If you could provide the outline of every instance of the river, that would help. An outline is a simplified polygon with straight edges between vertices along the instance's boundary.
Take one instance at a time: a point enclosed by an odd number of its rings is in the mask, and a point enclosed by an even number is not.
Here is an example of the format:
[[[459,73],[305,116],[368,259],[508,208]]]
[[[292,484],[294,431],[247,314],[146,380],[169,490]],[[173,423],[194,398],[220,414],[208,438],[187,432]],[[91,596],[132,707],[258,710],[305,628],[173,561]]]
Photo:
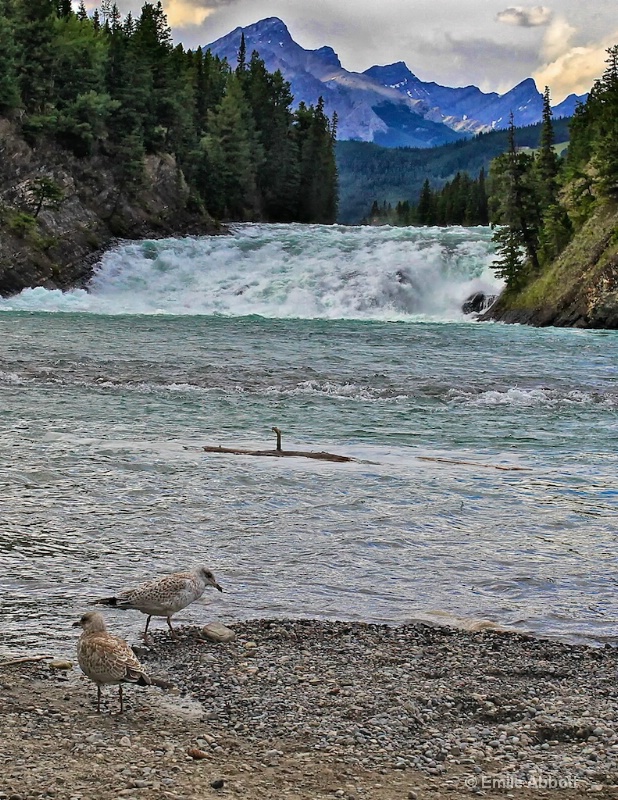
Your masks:
[[[0,302],[0,456],[1,460],[0,601],[3,634],[0,651],[71,653],[75,637],[70,625],[93,599],[157,574],[203,563],[211,567],[226,592],[185,609],[176,619],[179,624],[258,617],[313,617],[398,623],[415,619],[465,625],[478,620],[536,634],[596,644],[618,640],[618,432],[618,333],[532,328],[475,322],[461,314],[461,303],[473,290],[498,291],[491,269],[491,234],[486,228],[411,229],[328,226],[239,225],[227,236],[124,243],[106,254],[87,291],[30,290]],[[274,447],[273,425],[282,429],[284,449],[326,450],[358,459],[344,464],[297,458],[276,459],[203,453],[202,446]],[[106,613],[114,632],[136,636],[146,620],[137,611]]]

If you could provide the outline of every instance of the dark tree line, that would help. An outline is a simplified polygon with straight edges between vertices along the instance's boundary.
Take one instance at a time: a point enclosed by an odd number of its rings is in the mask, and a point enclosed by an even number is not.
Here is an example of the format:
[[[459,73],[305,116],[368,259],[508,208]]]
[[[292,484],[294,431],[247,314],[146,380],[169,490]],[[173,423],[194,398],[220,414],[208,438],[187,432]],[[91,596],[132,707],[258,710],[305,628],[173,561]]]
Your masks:
[[[379,208],[390,205],[392,211],[398,203],[408,203],[411,207],[417,204],[424,183],[427,179],[433,192],[438,190],[460,172],[475,178],[483,168],[488,175],[491,161],[508,149],[508,130],[500,130],[476,135],[472,138],[433,148],[386,148],[370,142],[337,141],[336,148],[339,177],[339,218],[342,222],[354,224],[367,217],[374,198]],[[517,129],[518,145],[536,149],[540,145],[541,123]],[[568,142],[568,119],[560,118],[554,121],[554,130],[557,143]]]
[[[539,149],[532,154],[517,147],[515,127],[510,125],[508,151],[493,161],[490,172],[490,209],[497,252],[494,271],[506,280],[507,288],[518,289],[536,276],[561,253],[577,229],[581,227],[599,204],[618,202],[618,45],[608,49],[607,67],[603,75],[595,84],[586,102],[578,107],[570,125],[570,141],[566,158],[560,159],[555,153],[549,90],[544,93],[543,130]]]
[[[374,201],[368,217],[363,221],[373,224],[446,226],[451,225],[459,225],[472,226],[489,224],[485,171],[482,168],[477,178],[472,178],[465,172],[458,172],[452,181],[447,181],[440,189],[433,189],[428,178],[424,181],[416,206],[407,201],[399,201],[394,208],[390,203]]]
[[[279,71],[270,74],[256,51],[246,58],[244,38],[239,43],[238,63],[234,66],[199,48],[193,51],[174,44],[161,3],[144,3],[139,17],[120,17],[117,7],[106,0],[89,17],[82,2],[75,13],[69,0],[0,0],[0,115],[16,120],[28,140],[52,139],[79,158],[105,156],[112,160],[120,190],[135,196],[145,184],[144,160],[147,154],[172,153],[192,191],[192,203],[217,218],[279,221],[334,222],[337,211],[338,178],[335,162],[336,119],[327,119],[322,103],[293,111],[290,87]]]

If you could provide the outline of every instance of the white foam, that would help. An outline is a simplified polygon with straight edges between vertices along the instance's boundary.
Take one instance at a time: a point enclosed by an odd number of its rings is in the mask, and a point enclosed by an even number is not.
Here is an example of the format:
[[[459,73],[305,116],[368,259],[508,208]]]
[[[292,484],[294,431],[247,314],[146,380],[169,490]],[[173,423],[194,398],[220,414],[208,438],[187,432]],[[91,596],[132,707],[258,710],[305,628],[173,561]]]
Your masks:
[[[597,404],[613,407],[618,406],[618,395],[611,395],[575,390],[563,392],[555,389],[541,388],[525,388],[514,387],[503,390],[494,389],[475,393],[462,390],[450,390],[448,399],[457,404],[477,407],[488,406],[508,406],[525,408],[530,407],[583,406]]]
[[[476,290],[495,295],[501,287],[490,269],[493,253],[490,230],[482,228],[415,228],[320,226],[316,225],[238,225],[230,235],[125,243],[106,254],[87,288],[64,292],[39,288],[24,290],[20,295],[0,301],[0,310],[66,312],[110,314],[263,316],[277,318],[389,320],[422,320],[463,321],[462,302]]]
[[[8,372],[0,370],[0,383],[4,384],[13,385],[26,385],[29,381],[22,376],[16,373],[12,372]]]

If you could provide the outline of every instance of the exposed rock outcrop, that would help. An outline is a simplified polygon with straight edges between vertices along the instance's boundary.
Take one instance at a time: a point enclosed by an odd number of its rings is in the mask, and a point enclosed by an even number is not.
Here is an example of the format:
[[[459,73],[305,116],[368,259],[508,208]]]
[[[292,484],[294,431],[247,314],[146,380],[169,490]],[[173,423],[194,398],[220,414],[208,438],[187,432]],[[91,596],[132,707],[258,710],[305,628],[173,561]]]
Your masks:
[[[118,186],[111,160],[102,156],[79,160],[53,144],[29,145],[10,121],[0,118],[0,295],[9,296],[27,287],[66,288],[83,285],[87,282],[102,252],[117,239],[159,238],[167,235],[215,233],[218,229],[212,219],[198,211],[189,211],[190,191],[173,157],[169,155],[151,155],[146,158],[144,187],[132,198]],[[61,196],[57,202],[42,202],[39,210],[35,188],[42,179],[51,181]]]
[[[462,305],[463,314],[480,313],[490,308],[498,296],[479,291],[470,295]]]

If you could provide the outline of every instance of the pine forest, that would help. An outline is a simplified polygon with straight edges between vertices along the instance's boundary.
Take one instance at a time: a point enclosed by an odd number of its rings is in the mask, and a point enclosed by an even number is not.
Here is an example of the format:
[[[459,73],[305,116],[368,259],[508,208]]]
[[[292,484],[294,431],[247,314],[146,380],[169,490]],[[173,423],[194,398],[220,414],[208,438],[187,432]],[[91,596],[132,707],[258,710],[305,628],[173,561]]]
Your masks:
[[[138,196],[145,183],[144,160],[149,153],[171,153],[191,191],[190,202],[196,212],[202,210],[216,219],[333,223],[337,214],[337,172],[334,153],[337,120],[326,117],[321,99],[314,107],[301,103],[295,111],[289,85],[279,72],[269,73],[256,52],[246,54],[244,40],[239,41],[238,62],[233,66],[207,52],[175,46],[161,4],[144,3],[139,17],[121,17],[116,6],[106,0],[89,16],[82,2],[76,13],[68,0],[0,0],[0,115],[16,121],[29,144],[50,140],[79,158],[106,156],[114,165],[115,177],[124,194]],[[49,182],[38,187],[42,202],[53,201],[54,186]]]

